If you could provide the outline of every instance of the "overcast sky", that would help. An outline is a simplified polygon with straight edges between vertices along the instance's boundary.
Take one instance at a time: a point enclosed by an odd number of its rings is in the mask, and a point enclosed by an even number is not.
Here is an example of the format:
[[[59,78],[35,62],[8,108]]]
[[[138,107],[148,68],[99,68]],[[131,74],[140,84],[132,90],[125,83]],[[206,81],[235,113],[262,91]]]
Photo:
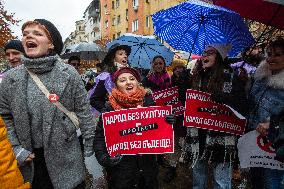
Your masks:
[[[91,2],[93,0],[4,0],[4,6],[6,10],[10,13],[15,13],[15,18],[22,20],[19,24],[19,26],[11,27],[16,36],[20,39],[22,38],[21,33],[21,27],[23,23],[29,20],[33,20],[36,18],[44,18],[52,22],[58,29],[63,37],[63,41],[68,37],[71,32],[75,30],[75,21],[83,19],[83,14],[87,7]]]

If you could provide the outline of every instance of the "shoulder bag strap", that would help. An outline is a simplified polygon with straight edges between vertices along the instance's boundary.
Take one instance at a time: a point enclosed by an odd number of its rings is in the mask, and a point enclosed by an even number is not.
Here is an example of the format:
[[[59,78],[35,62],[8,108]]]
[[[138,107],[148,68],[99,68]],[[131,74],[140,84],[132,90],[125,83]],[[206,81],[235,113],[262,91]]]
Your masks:
[[[78,130],[79,128],[79,120],[75,112],[71,112],[64,107],[59,101],[55,101],[57,102],[53,102],[54,105],[70,118],[70,119],[76,127]],[[46,98],[49,99],[50,94],[46,87],[45,86],[41,81],[37,75],[27,69],[27,71],[31,77],[37,85],[41,91],[45,94]]]

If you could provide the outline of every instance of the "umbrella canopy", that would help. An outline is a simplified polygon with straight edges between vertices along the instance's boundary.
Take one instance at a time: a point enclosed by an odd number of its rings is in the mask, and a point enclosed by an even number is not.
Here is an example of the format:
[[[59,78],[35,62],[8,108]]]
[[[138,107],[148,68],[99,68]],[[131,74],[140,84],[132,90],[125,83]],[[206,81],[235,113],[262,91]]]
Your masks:
[[[278,0],[242,0],[235,1],[229,0],[213,0],[214,4],[222,6],[228,8],[237,12],[243,17],[246,18],[263,23],[267,25],[270,25],[280,29],[284,29],[284,1],[282,0],[282,2]]]
[[[131,53],[128,58],[129,62],[132,67],[137,67],[146,69],[150,69],[151,67],[151,62],[154,57],[158,55],[159,55],[163,56],[166,62],[166,65],[170,65],[172,61],[174,54],[171,50],[163,45],[163,44],[156,40],[154,36],[144,36],[140,35],[130,34],[127,33],[111,42],[107,44],[108,49],[109,48],[114,44],[118,43],[121,45],[127,45],[131,47]]]
[[[62,55],[61,54],[61,58],[65,59],[69,59],[72,56],[76,56],[83,60],[94,60],[96,59],[103,60],[107,52],[107,49],[102,46],[95,43],[79,43],[66,48],[66,49]]]
[[[155,34],[160,37],[176,49],[181,50],[200,55],[207,45],[217,43],[229,43],[233,46],[230,52],[230,56],[235,56],[245,48],[250,46],[254,43],[254,39],[239,14],[236,13],[225,8],[195,0],[191,0],[165,10],[160,11],[151,16],[152,18],[154,26]]]

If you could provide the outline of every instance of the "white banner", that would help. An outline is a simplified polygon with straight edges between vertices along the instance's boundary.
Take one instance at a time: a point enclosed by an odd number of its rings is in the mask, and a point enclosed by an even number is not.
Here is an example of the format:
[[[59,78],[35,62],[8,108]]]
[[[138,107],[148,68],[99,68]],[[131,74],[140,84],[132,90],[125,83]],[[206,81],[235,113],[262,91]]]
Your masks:
[[[282,163],[274,159],[275,155],[275,151],[271,146],[272,142],[267,140],[260,136],[258,132],[254,130],[244,135],[240,138],[239,137],[237,148],[238,146],[238,154],[241,168],[256,167],[260,167],[272,169],[284,170],[284,163]]]

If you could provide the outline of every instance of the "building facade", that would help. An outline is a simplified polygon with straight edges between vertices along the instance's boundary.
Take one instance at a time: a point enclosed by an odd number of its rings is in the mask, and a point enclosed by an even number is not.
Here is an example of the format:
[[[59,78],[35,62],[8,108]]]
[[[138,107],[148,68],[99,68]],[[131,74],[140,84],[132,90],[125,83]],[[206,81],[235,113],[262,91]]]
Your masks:
[[[118,37],[125,33],[133,33],[143,35],[153,35],[154,31],[153,26],[151,15],[160,10],[165,9],[186,1],[187,0],[101,0],[101,35],[103,39],[113,40]]]
[[[87,42],[94,42],[97,40],[101,39],[101,27],[100,20],[101,22],[100,7],[100,0],[93,0],[86,9],[84,13],[85,27],[85,35]]]
[[[78,20],[80,21],[76,21],[75,24],[76,28],[75,31],[71,32],[71,33],[68,38],[64,41],[64,46],[65,48],[75,44],[77,44],[81,42],[87,42],[86,36],[85,33],[85,20]]]

